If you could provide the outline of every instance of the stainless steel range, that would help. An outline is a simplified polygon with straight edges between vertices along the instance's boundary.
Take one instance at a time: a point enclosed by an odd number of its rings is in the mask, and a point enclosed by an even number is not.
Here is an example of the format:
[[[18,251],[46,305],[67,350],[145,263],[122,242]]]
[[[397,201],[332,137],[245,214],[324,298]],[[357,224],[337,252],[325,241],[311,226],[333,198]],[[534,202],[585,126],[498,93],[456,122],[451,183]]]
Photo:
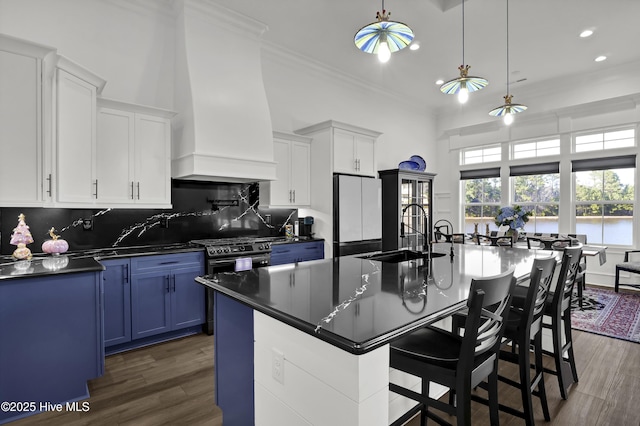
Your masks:
[[[223,272],[230,272],[250,269],[270,265],[271,245],[274,241],[282,240],[282,237],[238,237],[236,238],[191,240],[191,244],[205,247],[206,253],[206,266],[205,270],[207,275]],[[205,332],[210,335],[213,334],[213,289],[207,289],[206,298],[206,317]]]

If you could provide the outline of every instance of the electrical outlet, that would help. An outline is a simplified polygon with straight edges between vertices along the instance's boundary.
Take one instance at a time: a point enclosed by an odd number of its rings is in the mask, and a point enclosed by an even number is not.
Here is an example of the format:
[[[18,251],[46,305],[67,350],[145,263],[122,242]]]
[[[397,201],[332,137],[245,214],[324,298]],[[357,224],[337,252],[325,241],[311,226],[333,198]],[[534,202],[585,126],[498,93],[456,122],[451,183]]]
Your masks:
[[[272,376],[274,379],[284,385],[284,354],[278,350],[272,347]]]
[[[265,221],[266,225],[271,225],[271,214],[265,214]]]
[[[82,225],[84,230],[93,230],[93,218],[86,218],[88,219],[83,219],[83,221]]]
[[[165,216],[162,216],[160,219],[160,227],[163,228],[168,228],[169,226],[169,218]]]

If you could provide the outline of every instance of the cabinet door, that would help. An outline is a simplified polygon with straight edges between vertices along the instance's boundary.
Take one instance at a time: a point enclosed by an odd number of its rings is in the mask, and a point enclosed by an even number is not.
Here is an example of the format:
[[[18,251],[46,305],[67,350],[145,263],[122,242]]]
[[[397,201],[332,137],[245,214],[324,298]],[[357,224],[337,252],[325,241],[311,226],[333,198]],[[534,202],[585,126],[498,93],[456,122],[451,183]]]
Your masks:
[[[310,148],[309,144],[295,142],[291,142],[291,187],[293,191],[293,204],[300,206],[310,205]]]
[[[3,161],[0,170],[0,206],[20,206],[41,204],[42,196],[41,187],[42,175],[41,138],[40,101],[41,89],[38,59],[4,51],[0,51],[0,122],[0,157]]]
[[[197,325],[205,323],[205,288],[194,280],[196,276],[205,274],[202,266],[177,269],[171,271],[172,287],[172,329],[178,329]]]
[[[382,237],[382,197],[381,180],[377,179],[362,178],[362,240],[379,239]]]
[[[135,191],[134,198],[137,203],[170,204],[170,125],[168,119],[137,113],[135,117],[135,180],[134,187]]]
[[[355,173],[356,171],[355,164],[356,166],[354,153],[355,149],[354,143],[355,143],[353,134],[338,129],[334,129],[333,152],[334,173]]]
[[[59,202],[80,203],[94,202],[96,198],[95,186],[96,104],[96,87],[77,77],[58,68],[57,89],[57,198]]]
[[[101,108],[98,113],[97,138],[96,179],[98,183],[98,201],[108,203],[132,203],[131,185],[134,168],[133,158],[134,134],[134,113],[106,108]]]
[[[284,141],[274,140],[274,160],[277,164],[276,169],[276,180],[269,183],[270,187],[270,205],[290,205],[292,202],[292,198],[290,182],[291,170],[291,165],[290,142]]]
[[[106,260],[101,262],[107,269],[103,272],[104,292],[104,343],[105,347],[117,344],[125,343],[131,341],[131,301],[130,297],[131,293],[130,278],[130,263],[128,259],[119,259],[117,260]]]
[[[361,182],[362,178],[355,176],[339,175],[338,178],[338,225],[338,241],[343,242],[358,241],[362,240],[362,217]]]
[[[354,138],[356,166],[356,173],[361,175],[370,176],[375,176],[375,142],[373,138],[361,135],[355,135]]]
[[[171,295],[172,283],[170,274],[167,269],[160,269],[158,270],[132,275],[131,280],[132,332],[132,338],[136,339],[166,332],[171,330]]]

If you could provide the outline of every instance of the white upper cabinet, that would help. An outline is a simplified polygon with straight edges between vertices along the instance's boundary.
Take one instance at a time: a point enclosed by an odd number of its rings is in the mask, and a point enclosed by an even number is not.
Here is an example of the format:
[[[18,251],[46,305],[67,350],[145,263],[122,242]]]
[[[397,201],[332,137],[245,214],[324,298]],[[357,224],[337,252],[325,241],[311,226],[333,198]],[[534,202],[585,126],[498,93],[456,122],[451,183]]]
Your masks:
[[[293,206],[300,207],[310,205],[311,200],[310,193],[310,138],[279,132],[273,132],[274,138],[274,160],[276,164],[276,181],[260,182],[260,206],[281,207],[289,207]]]
[[[97,172],[98,192],[97,203],[104,206],[118,205],[118,207],[171,207],[170,193],[170,141],[171,137],[170,120],[174,113],[169,111],[103,99],[99,99],[97,135]]]
[[[317,170],[317,176],[326,176],[330,178],[332,173],[337,173],[376,177],[375,143],[381,133],[345,123],[330,120],[295,131],[298,134],[312,137],[314,141],[313,153],[315,166],[316,161],[326,162],[327,154],[331,164],[329,168],[324,167]],[[312,175],[316,177],[316,171]]]
[[[96,84],[85,80],[59,67],[57,71],[56,138],[56,199],[58,203],[73,204],[91,204],[97,199],[98,185],[96,178],[96,104],[97,88]]]
[[[334,173],[341,173],[354,174],[366,176],[375,176],[375,142],[376,138],[371,136],[336,128],[334,131]]]
[[[3,161],[0,170],[0,206],[7,207],[40,206],[50,197],[51,189],[50,163],[45,161],[44,140],[43,93],[45,89],[44,75],[50,59],[55,49],[27,42],[0,34],[0,157]]]

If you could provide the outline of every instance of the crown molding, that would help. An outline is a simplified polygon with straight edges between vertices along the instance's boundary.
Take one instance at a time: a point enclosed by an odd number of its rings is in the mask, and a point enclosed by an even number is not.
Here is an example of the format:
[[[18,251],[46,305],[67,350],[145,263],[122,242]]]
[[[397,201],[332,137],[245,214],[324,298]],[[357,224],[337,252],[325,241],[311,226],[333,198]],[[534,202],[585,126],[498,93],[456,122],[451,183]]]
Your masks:
[[[400,103],[418,109],[423,110],[427,113],[434,113],[431,110],[418,100],[404,96],[392,91],[387,90],[370,81],[365,81],[352,75],[320,62],[309,57],[290,50],[282,46],[263,40],[262,49],[265,59],[279,61],[281,64],[298,66],[308,72],[313,72],[315,76],[328,80],[334,83],[338,81],[368,93],[372,92],[381,97],[391,98]]]

